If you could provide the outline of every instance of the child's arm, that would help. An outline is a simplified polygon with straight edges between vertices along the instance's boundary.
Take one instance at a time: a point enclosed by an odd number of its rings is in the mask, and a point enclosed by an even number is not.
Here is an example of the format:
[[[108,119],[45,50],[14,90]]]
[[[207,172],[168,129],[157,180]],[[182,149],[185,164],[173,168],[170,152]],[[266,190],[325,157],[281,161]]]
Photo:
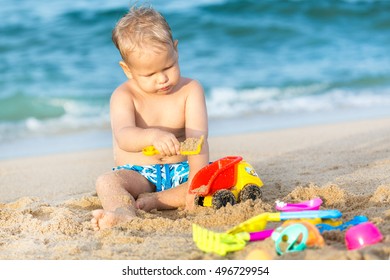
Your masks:
[[[128,152],[139,152],[146,146],[155,144],[156,142],[161,144],[160,148],[164,153],[166,155],[177,155],[180,151],[180,144],[174,134],[155,128],[140,128],[136,126],[134,102],[125,83],[113,92],[110,103],[110,109],[111,125],[114,137],[120,148],[121,149]]]
[[[185,118],[186,134],[186,138],[195,137],[193,138],[198,138],[204,134],[204,142],[201,151],[199,155],[192,155],[188,156],[188,160],[190,169],[189,175],[188,186],[189,189],[193,178],[198,171],[209,163],[209,157],[208,134],[208,119],[205,98],[203,89],[199,83],[192,80],[191,91],[188,96],[186,103],[186,114]],[[194,195],[187,193],[186,204],[186,209],[192,209],[194,206]]]

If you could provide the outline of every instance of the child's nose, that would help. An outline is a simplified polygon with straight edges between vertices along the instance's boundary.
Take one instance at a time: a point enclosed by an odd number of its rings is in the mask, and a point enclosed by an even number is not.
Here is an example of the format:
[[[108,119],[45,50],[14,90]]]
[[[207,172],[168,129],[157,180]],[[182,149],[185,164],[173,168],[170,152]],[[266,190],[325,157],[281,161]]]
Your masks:
[[[167,82],[168,81],[168,77],[164,72],[160,72],[162,73],[159,73],[158,78],[158,82],[161,84],[163,84]]]

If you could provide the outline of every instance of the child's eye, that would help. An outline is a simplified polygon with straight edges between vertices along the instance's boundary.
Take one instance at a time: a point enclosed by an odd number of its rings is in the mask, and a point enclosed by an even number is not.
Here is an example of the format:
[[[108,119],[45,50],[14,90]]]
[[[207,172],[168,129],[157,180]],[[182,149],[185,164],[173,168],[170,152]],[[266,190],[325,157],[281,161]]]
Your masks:
[[[165,70],[172,69],[170,68],[174,67],[175,64],[173,64],[169,66],[164,69]]]
[[[150,73],[141,75],[139,75],[146,78],[151,77],[156,74],[154,73]],[[175,63],[169,66],[164,68],[162,71],[165,71],[170,69],[174,67],[175,65]]]
[[[141,75],[144,77],[150,77],[154,75],[154,73],[150,73],[152,74]]]

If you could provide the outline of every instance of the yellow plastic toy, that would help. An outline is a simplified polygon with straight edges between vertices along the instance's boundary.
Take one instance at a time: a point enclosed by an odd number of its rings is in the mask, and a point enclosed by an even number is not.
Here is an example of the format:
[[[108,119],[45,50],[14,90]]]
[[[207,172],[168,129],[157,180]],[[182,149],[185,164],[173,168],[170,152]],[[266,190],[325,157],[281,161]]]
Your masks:
[[[214,232],[201,227],[201,226],[194,224],[192,225],[193,233],[193,240],[199,249],[207,253],[215,253],[224,256],[229,252],[237,251],[242,249],[246,246],[247,242],[243,236],[231,234]]]
[[[200,153],[203,144],[204,138],[203,134],[200,138],[188,138],[183,142],[181,142],[181,146],[180,153],[183,155],[195,155]],[[142,151],[144,155],[151,156],[159,154],[159,151],[152,145],[144,148]],[[186,150],[186,143],[193,143],[195,140],[195,148],[191,150]]]

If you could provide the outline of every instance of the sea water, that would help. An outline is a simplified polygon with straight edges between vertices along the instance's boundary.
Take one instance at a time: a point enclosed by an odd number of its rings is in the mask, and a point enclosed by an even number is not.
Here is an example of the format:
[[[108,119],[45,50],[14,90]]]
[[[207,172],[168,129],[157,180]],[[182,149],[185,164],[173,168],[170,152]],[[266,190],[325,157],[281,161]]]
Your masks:
[[[199,0],[195,1],[165,0],[147,1],[166,17],[179,44],[180,63],[182,74],[200,81],[206,93],[211,135],[218,135],[366,118],[390,116],[390,1],[350,0],[299,1],[287,0]],[[67,1],[20,0],[16,1],[0,0],[0,159],[13,157],[111,146],[109,111],[109,101],[112,91],[126,79],[118,64],[121,59],[111,40],[111,31],[119,19],[127,10],[132,1],[114,0],[89,0]]]

